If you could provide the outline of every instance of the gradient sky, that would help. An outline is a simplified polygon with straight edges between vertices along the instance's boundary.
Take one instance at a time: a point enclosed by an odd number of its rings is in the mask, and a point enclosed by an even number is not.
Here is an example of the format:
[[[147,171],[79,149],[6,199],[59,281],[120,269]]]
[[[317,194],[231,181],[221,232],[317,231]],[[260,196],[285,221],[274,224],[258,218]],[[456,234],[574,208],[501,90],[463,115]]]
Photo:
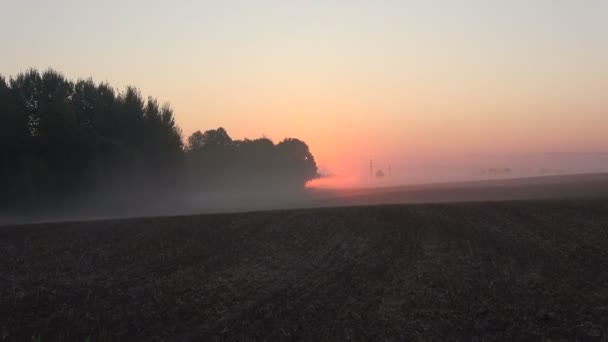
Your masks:
[[[233,138],[268,136],[276,142],[289,135],[307,141],[323,171],[355,178],[366,174],[368,159],[399,165],[440,161],[445,163],[464,155],[516,155],[534,153],[608,151],[608,1],[535,0],[495,1],[486,0],[454,1],[228,1],[127,1],[123,0],[89,1],[18,1],[0,0],[0,73],[8,77],[29,68],[55,68],[71,78],[92,77],[97,81],[107,81],[119,89],[132,84],[163,102],[170,102],[185,136],[198,129],[225,127]]]

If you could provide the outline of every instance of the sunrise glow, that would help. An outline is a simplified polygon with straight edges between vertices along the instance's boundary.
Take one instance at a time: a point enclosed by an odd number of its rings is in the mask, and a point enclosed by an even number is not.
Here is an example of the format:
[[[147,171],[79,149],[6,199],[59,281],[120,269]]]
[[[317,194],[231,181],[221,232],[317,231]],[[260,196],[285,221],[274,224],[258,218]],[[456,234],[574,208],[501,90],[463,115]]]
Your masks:
[[[587,1],[583,5],[569,1],[470,1],[467,6],[449,2],[406,1],[380,5],[375,1],[290,3],[285,1],[172,3],[156,1],[113,2],[115,6],[63,0],[30,8],[22,2],[7,2],[0,14],[4,36],[0,40],[5,51],[18,50],[20,55],[3,55],[1,72],[7,77],[30,67],[59,69],[71,78],[86,76],[121,87],[137,85],[143,93],[170,102],[185,137],[197,130],[224,127],[234,139],[267,137],[277,142],[288,136],[305,140],[325,173],[337,176],[309,183],[320,186],[364,185],[369,158],[406,165],[423,164],[474,154],[513,155],[561,152],[595,152],[608,150],[604,127],[608,127],[608,63],[608,13],[605,1]],[[92,18],[70,14],[85,8],[98,14]],[[31,21],[25,27],[14,21],[26,12]],[[5,39],[20,34],[21,40]],[[46,46],[44,54],[36,52]]]

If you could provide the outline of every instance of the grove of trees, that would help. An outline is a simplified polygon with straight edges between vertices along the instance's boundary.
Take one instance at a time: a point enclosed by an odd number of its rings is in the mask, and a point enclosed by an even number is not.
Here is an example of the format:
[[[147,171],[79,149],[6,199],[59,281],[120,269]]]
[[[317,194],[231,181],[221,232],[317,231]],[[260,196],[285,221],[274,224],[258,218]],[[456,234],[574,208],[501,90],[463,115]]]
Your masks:
[[[298,139],[288,138],[275,145],[272,141],[266,138],[237,140],[233,141],[222,127],[204,132],[197,131],[189,137],[186,152],[188,167],[191,173],[190,178],[195,180],[194,186],[204,189],[219,189],[229,187],[240,189],[245,188],[251,188],[262,191],[270,185],[282,189],[296,188],[304,186],[308,181],[318,176],[316,163],[306,144]]]
[[[300,140],[288,138],[276,144],[265,138],[250,140],[232,140],[223,128],[194,133],[183,144],[181,131],[175,122],[173,111],[168,104],[160,105],[155,98],[150,97],[145,100],[137,88],[128,87],[123,91],[117,91],[106,83],[95,84],[91,79],[72,81],[52,69],[42,72],[31,69],[7,80],[0,75],[0,205],[15,204],[42,204],[50,200],[111,189],[137,191],[144,195],[166,191],[201,191],[247,187],[261,190],[270,187],[299,188],[318,176],[316,163],[306,144]]]

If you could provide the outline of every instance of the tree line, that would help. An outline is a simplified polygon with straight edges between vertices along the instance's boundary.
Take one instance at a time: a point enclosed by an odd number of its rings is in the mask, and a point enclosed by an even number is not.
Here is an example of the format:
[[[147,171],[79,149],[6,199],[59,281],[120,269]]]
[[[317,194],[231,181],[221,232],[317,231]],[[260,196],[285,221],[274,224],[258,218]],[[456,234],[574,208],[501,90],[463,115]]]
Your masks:
[[[175,122],[174,114],[169,104],[160,105],[154,97],[148,97],[145,101],[137,87],[128,87],[123,91],[117,91],[107,83],[96,83],[91,79],[70,80],[55,70],[39,71],[31,69],[8,79],[0,77],[0,204],[42,204],[55,198],[92,193],[99,190],[134,191],[144,194],[157,194],[164,191],[205,191],[244,187],[258,189],[277,187],[293,189],[300,188],[318,176],[316,163],[307,145],[301,140],[289,138],[275,144],[267,138],[232,140],[223,128],[193,133],[184,145],[181,131]]]

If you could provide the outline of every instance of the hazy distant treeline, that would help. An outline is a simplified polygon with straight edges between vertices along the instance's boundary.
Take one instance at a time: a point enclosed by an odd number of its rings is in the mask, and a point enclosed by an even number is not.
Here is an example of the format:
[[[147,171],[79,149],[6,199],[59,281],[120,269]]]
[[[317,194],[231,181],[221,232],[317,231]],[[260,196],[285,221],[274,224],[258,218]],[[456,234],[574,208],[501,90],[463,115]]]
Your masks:
[[[230,187],[238,189],[247,188],[257,190],[268,190],[269,185],[275,190],[305,186],[306,182],[318,176],[316,163],[306,144],[298,139],[288,138],[275,145],[272,141],[266,138],[238,140],[233,141],[223,128],[203,132],[198,131],[189,136],[186,148],[186,155],[190,179],[194,180],[193,186],[203,189],[213,189]]]
[[[54,70],[42,72],[32,69],[8,80],[0,76],[0,203],[40,203],[57,198],[103,191],[108,193],[137,192],[153,194],[177,189],[202,191],[221,189],[227,187],[300,187],[318,175],[315,161],[306,144],[298,139],[286,139],[276,145],[268,139],[233,141],[223,128],[194,133],[184,146],[180,129],[175,123],[173,111],[168,104],[160,105],[155,98],[143,99],[138,89],[131,87],[122,92],[117,92],[107,83],[97,84],[90,79],[73,82]]]

